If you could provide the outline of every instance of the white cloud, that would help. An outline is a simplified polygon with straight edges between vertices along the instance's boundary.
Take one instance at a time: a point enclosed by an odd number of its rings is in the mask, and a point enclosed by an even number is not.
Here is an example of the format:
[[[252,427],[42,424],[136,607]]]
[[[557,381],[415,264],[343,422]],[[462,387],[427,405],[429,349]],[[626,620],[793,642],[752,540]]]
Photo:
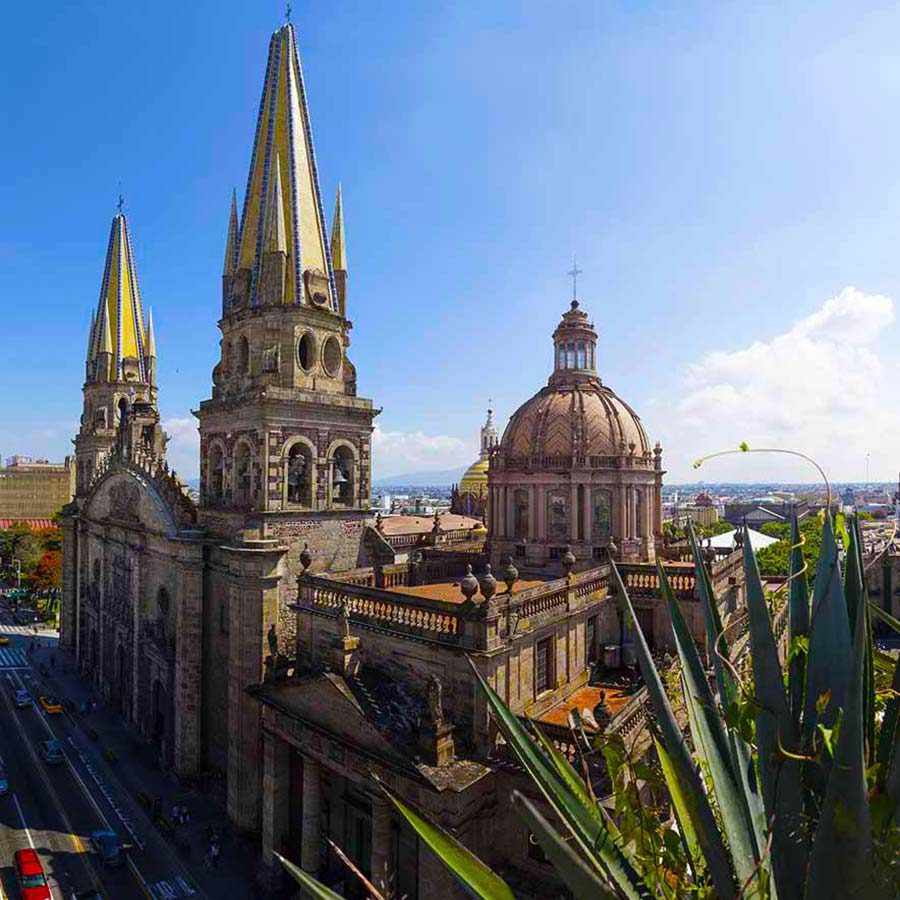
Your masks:
[[[197,419],[191,416],[170,418],[162,422],[163,429],[169,437],[169,442],[167,448],[167,458],[170,467],[176,470],[179,476],[186,480],[197,478],[199,474],[199,448],[200,444]]]
[[[377,424],[372,437],[375,477],[380,478],[409,473],[457,468],[468,464],[478,455],[472,444],[457,437],[442,435],[428,435],[420,432],[387,431]]]
[[[696,471],[691,468],[692,460],[709,452],[746,442],[752,447],[777,447],[798,450],[814,457],[834,480],[863,480],[868,452],[872,479],[889,478],[900,462],[900,403],[896,395],[897,365],[890,356],[879,354],[878,342],[895,320],[893,300],[848,287],[782,334],[735,351],[714,351],[687,367],[679,401],[656,416],[663,432],[670,480],[753,480],[758,479],[815,480],[815,470],[787,463],[784,457],[759,455],[717,460]]]

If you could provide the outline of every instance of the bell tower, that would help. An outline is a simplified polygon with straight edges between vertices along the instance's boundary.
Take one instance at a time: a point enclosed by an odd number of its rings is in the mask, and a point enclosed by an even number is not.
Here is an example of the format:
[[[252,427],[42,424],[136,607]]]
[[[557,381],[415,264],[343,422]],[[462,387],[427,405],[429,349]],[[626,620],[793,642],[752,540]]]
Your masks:
[[[152,313],[145,322],[128,220],[123,213],[121,199],[119,209],[112,221],[97,311],[92,312],[85,366],[85,382],[83,388],[83,410],[79,431],[75,439],[76,461],[76,495],[85,495],[98,465],[115,445],[120,424],[127,421],[133,426],[139,421],[156,426],[154,434],[147,436],[159,453],[164,452],[164,438],[158,428],[157,393],[157,363]]]
[[[232,198],[223,271],[220,358],[213,371],[213,394],[197,410],[201,437],[201,507],[209,527],[235,530],[251,519],[269,533],[268,521],[284,521],[296,515],[362,518],[369,505],[371,486],[371,433],[376,413],[370,400],[357,397],[355,369],[348,356],[352,324],[346,314],[348,280],[342,199],[339,188],[330,241],[326,228],[305,87],[294,26],[288,22],[272,35],[246,189],[239,220],[237,197]]]

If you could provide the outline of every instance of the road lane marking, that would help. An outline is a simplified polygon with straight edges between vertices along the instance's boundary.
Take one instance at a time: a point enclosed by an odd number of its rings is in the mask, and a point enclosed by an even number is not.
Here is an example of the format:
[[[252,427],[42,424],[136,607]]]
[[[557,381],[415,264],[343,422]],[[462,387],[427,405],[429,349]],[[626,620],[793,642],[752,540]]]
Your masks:
[[[31,833],[29,829],[21,806],[17,796],[14,792],[13,797],[15,805],[18,811],[22,826],[29,844],[32,850],[36,849]]]

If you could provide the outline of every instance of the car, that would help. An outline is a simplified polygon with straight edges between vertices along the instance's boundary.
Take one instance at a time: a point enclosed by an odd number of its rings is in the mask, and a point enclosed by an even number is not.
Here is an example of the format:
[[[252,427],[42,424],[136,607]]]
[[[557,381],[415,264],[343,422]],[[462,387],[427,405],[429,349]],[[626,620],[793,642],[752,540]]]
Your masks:
[[[2,764],[0,764],[0,795],[4,795],[8,793],[9,787],[7,776],[4,768]]]
[[[39,702],[43,710],[48,714],[58,714],[62,713],[62,706],[59,700],[54,695],[43,695],[39,698]]]
[[[0,635],[0,645],[8,645],[10,642],[10,638],[6,635]]]
[[[21,709],[30,708],[33,704],[32,698],[29,692],[24,689],[17,689],[15,692],[15,704],[16,708]]]
[[[58,741],[53,739],[40,742],[39,747],[42,758],[50,765],[58,765],[64,763],[64,758],[61,747]]]
[[[93,848],[105,865],[112,867],[123,865],[126,860],[123,846],[117,834],[110,830],[99,830],[91,833],[90,842]]]
[[[50,890],[39,857],[34,849],[27,848],[18,850],[14,853],[14,868],[20,891],[23,900],[52,900]]]
[[[96,889],[92,888],[80,891],[75,891],[70,895],[70,900],[104,900],[103,895]]]

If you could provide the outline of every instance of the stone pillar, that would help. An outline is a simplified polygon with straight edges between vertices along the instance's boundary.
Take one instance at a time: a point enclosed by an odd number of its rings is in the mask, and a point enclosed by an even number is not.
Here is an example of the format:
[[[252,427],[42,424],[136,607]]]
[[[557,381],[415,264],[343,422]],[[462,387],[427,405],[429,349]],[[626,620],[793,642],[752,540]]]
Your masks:
[[[573,544],[579,540],[578,513],[578,485],[575,483],[571,483],[570,490],[571,497],[570,502],[571,506],[570,510],[569,541]]]
[[[625,486],[621,484],[617,486],[616,495],[617,504],[616,505],[617,520],[615,529],[618,533],[619,542],[621,548],[621,543],[627,536],[626,511],[626,490]]]
[[[75,653],[76,661],[80,661],[80,637],[78,629],[80,614],[81,543],[79,531],[79,519],[68,515],[63,518],[63,560],[61,586],[62,595],[60,605],[60,647]]]
[[[537,489],[533,484],[528,487],[528,538],[533,541],[536,536],[536,530],[537,524],[536,520],[537,514],[537,508],[536,497]]]
[[[387,799],[381,796],[375,796],[372,800],[372,838],[371,861],[371,877],[376,888],[386,897],[391,895],[393,887],[393,838],[391,808]]]
[[[506,490],[503,485],[498,488],[497,504],[498,518],[498,534],[505,538],[507,534],[506,523]]]
[[[320,766],[318,762],[304,756],[303,761],[302,788],[301,858],[301,866],[305,871],[314,874],[318,871],[320,858],[321,826],[321,801]]]
[[[583,488],[584,494],[583,526],[584,542],[591,543],[593,539],[592,530],[592,507],[591,486],[586,484]]]
[[[273,851],[283,852],[288,830],[288,803],[290,795],[290,783],[289,750],[288,745],[267,731],[263,731],[262,816],[262,857],[263,865],[274,873],[279,872],[281,867],[273,858]]]
[[[203,601],[203,547],[199,541],[184,540],[179,547],[180,555],[178,573],[174,682],[170,689],[173,693],[173,708],[175,716],[173,735],[174,747],[173,761],[175,770],[179,776],[192,775],[198,771],[201,763],[202,725],[203,710],[201,700],[203,637],[202,619]]]

